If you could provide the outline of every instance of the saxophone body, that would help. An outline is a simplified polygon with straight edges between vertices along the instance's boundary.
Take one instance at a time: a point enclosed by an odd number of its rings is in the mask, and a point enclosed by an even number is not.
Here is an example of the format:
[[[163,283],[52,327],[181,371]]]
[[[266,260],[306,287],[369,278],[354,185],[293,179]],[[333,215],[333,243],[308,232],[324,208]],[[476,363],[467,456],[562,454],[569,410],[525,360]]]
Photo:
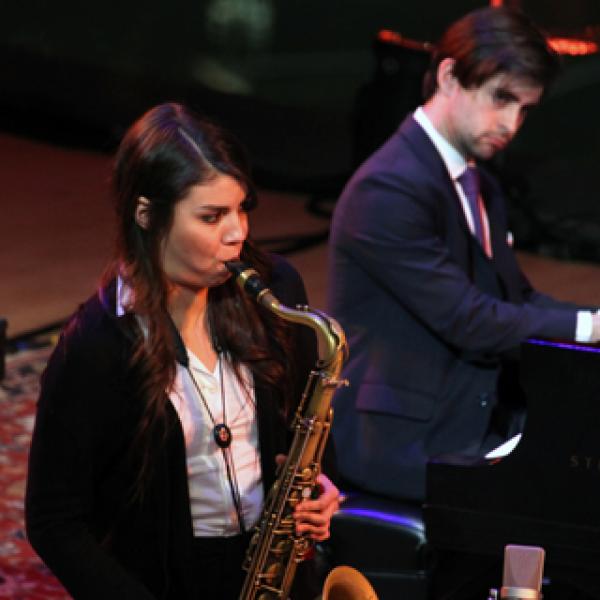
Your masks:
[[[319,474],[321,460],[329,432],[332,418],[331,403],[334,391],[348,382],[339,379],[347,350],[344,332],[336,321],[324,314],[305,307],[289,308],[281,304],[262,283],[253,269],[243,263],[226,263],[229,270],[235,274],[240,287],[255,297],[256,301],[285,320],[309,326],[315,331],[319,346],[319,359],[308,380],[294,419],[294,435],[285,463],[281,466],[276,480],[268,494],[262,514],[249,546],[244,566],[247,572],[239,600],[284,600],[288,598],[298,563],[304,559],[312,543],[308,537],[296,534],[293,516],[294,507],[303,499],[311,496]]]

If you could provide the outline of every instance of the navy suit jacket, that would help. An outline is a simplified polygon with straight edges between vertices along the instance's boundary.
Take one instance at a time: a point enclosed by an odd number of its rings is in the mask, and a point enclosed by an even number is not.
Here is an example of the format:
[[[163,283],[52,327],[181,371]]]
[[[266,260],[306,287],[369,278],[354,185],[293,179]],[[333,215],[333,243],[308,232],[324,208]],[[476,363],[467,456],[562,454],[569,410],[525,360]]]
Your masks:
[[[493,259],[489,259],[470,232],[455,187],[437,150],[411,115],[385,144],[363,164],[348,183],[336,206],[330,239],[329,310],[342,324],[349,338],[350,354],[344,373],[351,383],[336,394],[333,429],[341,475],[355,484],[380,494],[418,499],[423,497],[426,460],[439,454],[457,452],[476,455],[480,451],[497,398],[496,391],[502,353],[515,348],[528,337],[573,338],[576,325],[576,308],[556,301],[533,290],[519,268],[508,242],[504,200],[498,184],[490,174],[481,170],[481,189],[490,224]]]

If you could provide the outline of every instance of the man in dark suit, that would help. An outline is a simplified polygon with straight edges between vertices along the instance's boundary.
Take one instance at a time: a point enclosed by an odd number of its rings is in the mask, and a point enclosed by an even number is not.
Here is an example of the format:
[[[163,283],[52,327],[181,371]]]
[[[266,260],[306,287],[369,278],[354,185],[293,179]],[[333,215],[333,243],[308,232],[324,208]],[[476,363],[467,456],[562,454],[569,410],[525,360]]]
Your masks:
[[[406,119],[394,135],[359,168],[346,187],[335,209],[330,240],[329,309],[340,321],[349,338],[350,356],[344,375],[352,384],[337,393],[333,430],[342,476],[353,484],[376,493],[403,498],[423,499],[426,463],[433,456],[454,452],[478,457],[520,427],[502,395],[507,354],[530,336],[596,341],[600,336],[599,316],[536,293],[520,270],[509,243],[503,195],[497,181],[477,162],[489,159],[507,144],[519,128],[528,109],[537,104],[557,69],[557,58],[527,17],[504,9],[488,8],[474,11],[450,26],[437,47],[425,83],[426,103]]]

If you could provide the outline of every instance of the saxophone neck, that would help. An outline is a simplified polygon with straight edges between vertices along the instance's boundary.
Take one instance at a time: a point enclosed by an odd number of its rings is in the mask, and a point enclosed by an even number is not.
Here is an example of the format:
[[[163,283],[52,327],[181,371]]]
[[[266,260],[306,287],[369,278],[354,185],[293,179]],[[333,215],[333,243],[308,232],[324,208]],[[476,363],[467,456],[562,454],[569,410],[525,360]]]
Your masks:
[[[347,345],[345,335],[337,321],[324,313],[304,305],[298,306],[294,309],[283,305],[271,295],[271,298],[265,297],[265,301],[270,303],[269,308],[284,320],[304,325],[312,329],[317,337],[319,366],[325,368],[329,367],[342,358],[343,361],[347,354]]]
[[[284,305],[275,297],[271,291],[261,280],[255,269],[243,262],[226,262],[226,266],[236,277],[238,285],[245,291],[255,298],[256,302],[286,321],[297,323],[310,327],[316,333],[318,344],[319,366],[326,367],[340,363],[344,360],[347,353],[347,347],[345,335],[342,328],[334,319],[322,312],[312,309],[307,306],[299,306],[294,309]]]

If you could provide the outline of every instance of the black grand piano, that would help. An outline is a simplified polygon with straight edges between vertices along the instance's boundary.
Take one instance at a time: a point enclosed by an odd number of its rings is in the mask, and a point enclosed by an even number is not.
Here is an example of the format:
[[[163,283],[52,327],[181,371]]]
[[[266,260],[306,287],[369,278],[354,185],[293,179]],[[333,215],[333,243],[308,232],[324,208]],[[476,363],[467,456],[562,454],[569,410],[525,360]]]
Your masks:
[[[501,587],[503,548],[508,543],[539,546],[546,550],[544,600],[600,599],[600,348],[531,340],[522,347],[522,384],[527,400],[527,419],[521,440],[512,453],[500,459],[469,464],[429,463],[427,475],[427,495],[424,511],[427,538],[432,551],[432,597],[436,600],[486,600],[489,587]]]

